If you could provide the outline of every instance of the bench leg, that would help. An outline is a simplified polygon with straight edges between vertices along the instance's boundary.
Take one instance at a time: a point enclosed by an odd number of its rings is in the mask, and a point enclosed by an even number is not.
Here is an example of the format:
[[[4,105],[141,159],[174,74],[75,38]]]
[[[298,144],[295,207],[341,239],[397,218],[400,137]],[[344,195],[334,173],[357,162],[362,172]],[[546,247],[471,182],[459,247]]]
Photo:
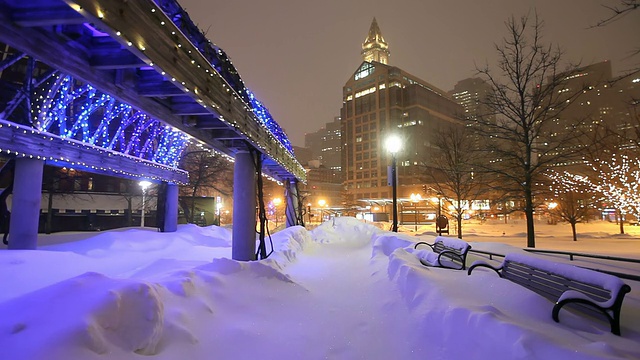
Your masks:
[[[562,301],[555,304],[552,311],[552,317],[555,322],[559,322],[559,312],[563,306],[569,303],[578,303],[585,304],[600,310],[602,314],[606,316],[610,323],[612,333],[619,336],[621,335],[620,328],[620,321],[619,312],[613,311],[613,317],[606,310],[586,300],[582,299],[567,299]]]

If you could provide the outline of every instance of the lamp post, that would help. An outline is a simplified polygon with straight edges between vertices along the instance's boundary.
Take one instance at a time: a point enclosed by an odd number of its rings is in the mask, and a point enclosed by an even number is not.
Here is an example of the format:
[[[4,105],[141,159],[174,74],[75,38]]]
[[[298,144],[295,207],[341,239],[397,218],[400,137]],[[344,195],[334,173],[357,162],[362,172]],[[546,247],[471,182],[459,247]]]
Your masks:
[[[147,189],[152,183],[148,181],[144,180],[139,182],[139,185],[142,189],[142,202],[141,219],[141,223],[140,227],[144,227],[145,225],[145,203],[146,191]]]
[[[411,193],[410,197],[411,201],[414,205],[414,206],[415,226],[414,231],[417,232],[418,216],[417,208],[417,204],[422,198],[420,194],[418,192],[417,194]]]
[[[558,204],[559,203],[554,202],[550,202],[548,205],[549,212],[550,218],[550,224],[555,225],[556,223],[555,217],[553,211],[557,208]]]
[[[276,229],[278,226],[278,206],[282,203],[282,199],[280,198],[274,198],[272,201],[272,202],[274,206],[275,224]]]
[[[391,154],[392,158],[391,173],[392,195],[392,205],[393,219],[392,232],[398,232],[397,205],[397,161],[396,156],[397,152],[401,149],[401,139],[396,135],[391,135],[386,139],[385,146],[387,150]]]
[[[221,226],[221,216],[223,204],[220,202],[216,202],[216,214],[218,222],[217,226]]]
[[[326,201],[324,199],[320,199],[318,202],[318,204],[320,208],[320,218],[319,222],[322,223],[323,221],[323,208],[326,204]]]

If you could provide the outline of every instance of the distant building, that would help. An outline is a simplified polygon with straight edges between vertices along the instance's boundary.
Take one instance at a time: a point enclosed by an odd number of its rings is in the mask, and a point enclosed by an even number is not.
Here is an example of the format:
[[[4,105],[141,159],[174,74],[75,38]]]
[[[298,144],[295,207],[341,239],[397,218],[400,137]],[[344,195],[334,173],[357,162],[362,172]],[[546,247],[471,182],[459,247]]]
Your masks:
[[[614,78],[612,71],[612,65],[610,61],[604,61],[583,67],[564,76],[557,90],[558,93],[566,94],[568,105],[562,111],[556,123],[555,131],[561,131],[566,130],[566,123],[582,122],[585,133],[591,131],[598,125],[604,125],[611,129],[619,132],[634,131],[639,126],[638,116],[640,97],[640,72],[636,72],[633,76],[629,76],[619,79]],[[582,91],[577,97],[573,95]]]
[[[491,92],[491,86],[487,82],[480,78],[468,78],[458,82],[454,87],[454,89],[449,92],[456,102],[461,105],[464,111],[464,115],[469,123],[475,123],[479,117],[486,114],[484,103]]]
[[[333,122],[326,123],[324,127],[315,132],[305,134],[305,146],[311,150],[312,158],[319,160],[321,164],[328,168],[339,172],[341,169],[341,117],[335,117]]]
[[[293,146],[293,150],[297,160],[304,166],[314,159],[314,158],[312,150],[308,147],[303,147]]]
[[[317,206],[319,201],[323,199],[327,206],[334,208],[341,206],[342,180],[339,172],[328,168],[323,165],[321,165],[319,161],[315,160],[309,163],[305,168],[307,173],[307,184],[301,186],[301,191],[305,196],[305,202],[309,204],[313,207]]]
[[[364,205],[390,198],[392,194],[387,182],[387,167],[391,162],[391,158],[384,146],[385,138],[394,132],[404,140],[402,151],[397,156],[399,180],[398,197],[407,199],[412,192],[422,192],[424,166],[428,164],[432,146],[430,139],[434,131],[441,127],[452,125],[462,125],[463,108],[444,91],[396,67],[387,65],[389,53],[388,47],[374,18],[362,49],[363,61],[343,87],[343,105],[341,110],[342,126],[342,171],[345,178],[345,189],[352,202]]]

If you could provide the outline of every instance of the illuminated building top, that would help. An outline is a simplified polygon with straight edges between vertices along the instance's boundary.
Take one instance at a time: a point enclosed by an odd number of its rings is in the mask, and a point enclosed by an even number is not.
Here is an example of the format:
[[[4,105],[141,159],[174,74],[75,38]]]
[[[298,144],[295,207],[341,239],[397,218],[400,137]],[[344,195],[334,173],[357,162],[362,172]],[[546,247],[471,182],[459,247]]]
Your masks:
[[[387,42],[385,41],[375,18],[374,16],[367,37],[362,45],[362,54],[364,61],[370,62],[375,61],[384,64],[388,64],[388,59],[390,55]]]

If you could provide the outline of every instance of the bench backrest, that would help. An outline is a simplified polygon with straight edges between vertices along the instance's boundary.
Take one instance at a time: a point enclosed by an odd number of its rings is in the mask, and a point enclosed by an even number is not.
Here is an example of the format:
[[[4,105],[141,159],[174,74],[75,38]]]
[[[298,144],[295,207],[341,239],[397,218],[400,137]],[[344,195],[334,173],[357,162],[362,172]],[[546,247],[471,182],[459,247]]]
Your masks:
[[[619,289],[623,286],[622,281],[616,277],[606,274],[602,274],[591,270],[583,269],[567,264],[563,264],[519,254],[514,255],[508,254],[505,258],[502,271],[502,277],[514,282],[536,292],[554,302],[558,300],[561,294],[568,290],[573,290],[581,292],[596,302],[609,302],[617,297]],[[570,308],[599,317],[603,315],[591,307],[578,304],[569,304]]]
[[[458,257],[452,256],[447,256],[446,252],[443,256],[452,262],[463,267],[465,267],[467,253],[471,246],[466,242],[462,240],[443,237],[438,236],[435,240],[433,246],[434,252],[440,253],[444,251],[451,251],[459,255],[462,259]]]

